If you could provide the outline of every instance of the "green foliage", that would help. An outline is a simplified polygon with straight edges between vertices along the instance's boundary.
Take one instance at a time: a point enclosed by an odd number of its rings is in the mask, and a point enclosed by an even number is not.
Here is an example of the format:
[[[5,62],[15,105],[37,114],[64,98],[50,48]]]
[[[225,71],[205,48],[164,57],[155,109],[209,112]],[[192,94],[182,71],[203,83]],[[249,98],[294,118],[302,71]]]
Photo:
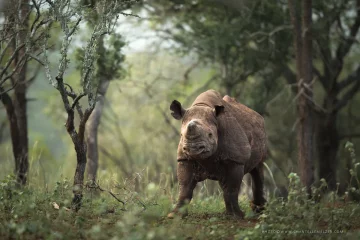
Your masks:
[[[97,48],[97,52],[98,56],[97,63],[95,67],[95,71],[96,85],[102,79],[112,80],[115,79],[120,79],[125,78],[126,72],[123,66],[125,56],[122,51],[123,47],[125,46],[125,42],[120,34],[113,33],[105,42],[102,38]],[[76,49],[75,57],[77,65],[76,68],[79,72],[82,67],[82,63],[84,59],[85,50],[81,48]]]
[[[225,209],[221,198],[217,197],[207,198],[203,201],[197,201],[191,204],[189,217],[185,219],[176,218],[171,220],[164,218],[172,207],[173,201],[164,192],[164,187],[163,183],[141,182],[143,191],[139,194],[131,190],[130,192],[133,197],[129,198],[125,196],[129,193],[124,189],[129,185],[122,185],[112,181],[100,183],[112,187],[108,189],[114,193],[118,199],[126,200],[125,207],[108,193],[90,188],[86,191],[81,210],[76,214],[69,209],[71,192],[71,183],[66,179],[62,179],[56,183],[53,189],[25,189],[19,192],[13,184],[15,180],[10,176],[1,182],[0,195],[1,199],[0,206],[0,239],[12,238],[21,239],[75,239],[79,238],[94,239],[185,239],[189,237],[194,237],[201,239],[217,238],[228,234],[227,225],[232,224],[232,232],[236,229],[234,219],[230,219],[219,213]]]
[[[349,169],[350,177],[350,182],[349,182],[347,194],[350,194],[351,197],[358,200],[360,199],[360,162],[357,161],[355,152],[354,145],[353,143],[348,141],[345,145],[345,149],[350,153],[351,163],[351,168]]]
[[[92,239],[227,239],[313,239],[357,237],[359,232],[350,232],[360,227],[359,222],[360,207],[356,204],[345,202],[334,194],[330,194],[327,201],[318,203],[307,197],[305,190],[300,185],[299,177],[293,172],[289,177],[290,184],[289,197],[287,201],[272,199],[268,204],[264,213],[259,216],[253,214],[250,208],[249,201],[244,198],[240,198],[240,204],[246,215],[245,220],[239,220],[224,214],[225,207],[221,194],[206,196],[206,188],[201,188],[199,194],[202,198],[195,197],[189,206],[189,215],[184,218],[167,219],[166,215],[172,209],[175,197],[174,192],[164,181],[156,183],[144,179],[140,183],[141,192],[135,192],[127,180],[122,183],[109,179],[98,182],[104,191],[88,186],[84,192],[83,206],[79,212],[75,213],[70,210],[71,182],[67,179],[63,178],[47,189],[34,189],[28,188],[20,190],[15,187],[15,177],[9,176],[0,183],[0,239],[77,239],[81,238]],[[125,206],[110,195],[107,191],[111,191],[119,199],[125,201]],[[313,194],[325,187],[326,182],[320,187],[313,190]]]
[[[252,231],[242,232],[237,235],[240,239],[252,238],[271,239],[287,239],[291,238],[312,239],[323,239],[325,235],[327,238],[332,239],[334,235],[342,238],[345,236],[359,236],[356,234],[352,234],[349,230],[358,225],[358,216],[355,215],[360,211],[360,207],[355,203],[351,203],[347,202],[347,195],[342,197],[338,196],[337,192],[331,192],[319,202],[319,196],[327,186],[324,179],[321,180],[321,184],[318,188],[312,187],[312,195],[311,199],[306,192],[306,188],[302,187],[299,176],[295,173],[290,173],[288,177],[289,179],[289,194],[287,199],[273,199],[269,201],[264,212],[260,216],[260,221]]]
[[[224,4],[206,1],[146,1],[151,7],[148,13],[154,16],[162,16],[157,18],[154,27],[166,39],[170,38],[175,43],[172,47],[184,54],[192,53],[196,55],[200,62],[214,64],[220,77],[220,86],[224,88],[227,94],[238,96],[242,93],[240,83],[245,81],[250,76],[266,71],[270,61],[275,61],[280,65],[288,60],[287,50],[291,44],[289,32],[284,30],[288,29],[287,22],[287,13],[281,4],[258,1],[246,2],[241,9],[235,9],[225,6]],[[261,23],[253,19],[265,19]]]

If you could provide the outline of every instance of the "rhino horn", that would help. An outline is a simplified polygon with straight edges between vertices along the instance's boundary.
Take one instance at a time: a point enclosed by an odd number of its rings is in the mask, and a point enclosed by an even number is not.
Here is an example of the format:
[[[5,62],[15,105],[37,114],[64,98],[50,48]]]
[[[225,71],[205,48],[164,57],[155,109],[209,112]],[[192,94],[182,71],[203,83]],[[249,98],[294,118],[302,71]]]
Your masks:
[[[198,129],[198,127],[195,121],[190,121],[187,126],[186,136],[189,137],[194,137],[198,135],[199,134]]]

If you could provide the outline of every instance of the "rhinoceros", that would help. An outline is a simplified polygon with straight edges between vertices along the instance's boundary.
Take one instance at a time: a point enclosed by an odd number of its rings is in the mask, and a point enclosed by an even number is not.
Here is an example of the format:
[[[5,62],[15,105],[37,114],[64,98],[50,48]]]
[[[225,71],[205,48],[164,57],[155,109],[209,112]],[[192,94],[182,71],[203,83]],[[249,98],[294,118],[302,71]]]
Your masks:
[[[177,175],[179,186],[179,195],[177,204],[175,208],[167,217],[173,217],[184,204],[191,201],[194,189],[198,182],[208,179],[219,181],[219,184],[222,189],[226,208],[226,213],[240,218],[244,218],[244,214],[240,209],[238,202],[238,196],[241,184],[244,174],[250,173],[253,181],[252,187],[253,193],[252,207],[254,211],[261,211],[266,202],[263,191],[264,183],[263,166],[263,162],[266,158],[267,154],[266,136],[263,117],[255,111],[236,101],[235,99],[228,96],[221,97],[219,93],[213,90],[208,90],[197,97],[189,109],[184,109],[179,101],[175,100],[170,105],[171,114],[174,118],[182,121],[180,140],[177,151]]]

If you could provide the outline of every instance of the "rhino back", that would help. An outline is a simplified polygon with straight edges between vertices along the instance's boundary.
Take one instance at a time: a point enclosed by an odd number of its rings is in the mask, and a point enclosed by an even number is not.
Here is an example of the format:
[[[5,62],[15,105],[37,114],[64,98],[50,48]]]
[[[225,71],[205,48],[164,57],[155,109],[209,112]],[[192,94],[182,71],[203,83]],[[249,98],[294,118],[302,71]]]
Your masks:
[[[224,105],[224,101],[220,94],[217,91],[213,90],[209,90],[205,92],[200,94],[195,100],[192,105],[192,106],[199,105],[206,105],[210,107],[213,107],[217,105]]]
[[[264,119],[260,114],[244,105],[236,101],[234,98],[230,98],[229,96],[226,96],[222,99],[227,103],[227,107],[230,114],[235,117],[239,125],[244,131],[247,137],[251,147],[251,157],[247,167],[250,170],[266,158],[267,153],[266,138]]]
[[[236,118],[241,127],[243,127],[247,133],[248,137],[251,139],[255,138],[258,140],[265,138],[266,138],[265,134],[265,130],[264,119],[260,114],[244,105],[238,102],[233,98],[230,98],[230,97],[226,95],[223,99],[227,104],[226,103],[229,112]]]

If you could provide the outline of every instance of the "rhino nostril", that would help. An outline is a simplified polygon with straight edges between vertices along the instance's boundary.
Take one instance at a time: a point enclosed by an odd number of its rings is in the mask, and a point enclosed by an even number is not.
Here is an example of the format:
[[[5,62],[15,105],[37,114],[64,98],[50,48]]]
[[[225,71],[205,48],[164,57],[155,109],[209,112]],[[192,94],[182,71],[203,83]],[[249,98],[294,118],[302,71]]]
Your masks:
[[[189,149],[187,147],[183,147],[183,150],[186,151]]]

